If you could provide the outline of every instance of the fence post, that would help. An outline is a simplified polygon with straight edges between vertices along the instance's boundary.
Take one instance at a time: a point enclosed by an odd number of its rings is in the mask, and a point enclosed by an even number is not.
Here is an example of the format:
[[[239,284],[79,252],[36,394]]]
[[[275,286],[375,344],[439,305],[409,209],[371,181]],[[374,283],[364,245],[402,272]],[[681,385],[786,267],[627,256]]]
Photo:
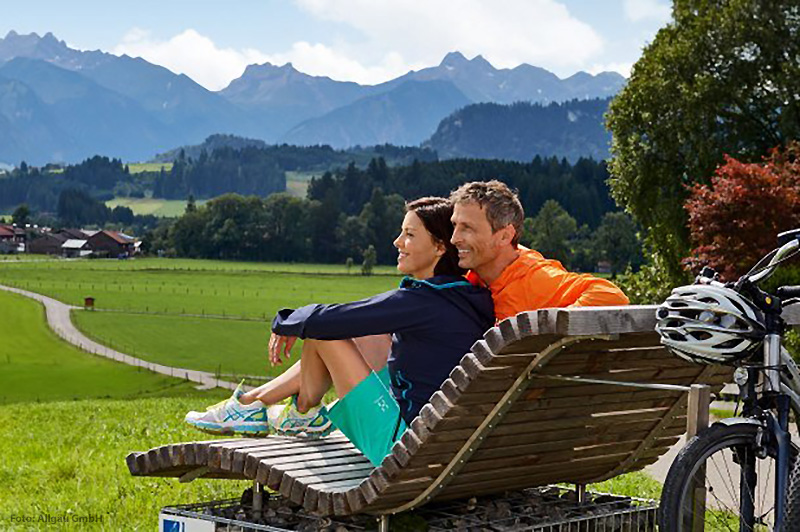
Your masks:
[[[687,441],[709,426],[710,386],[702,384],[694,384],[690,387],[687,409]],[[691,532],[700,532],[704,531],[704,521],[706,505],[705,474],[705,465],[698,470],[695,478],[700,481],[691,488],[693,495],[693,504]]]

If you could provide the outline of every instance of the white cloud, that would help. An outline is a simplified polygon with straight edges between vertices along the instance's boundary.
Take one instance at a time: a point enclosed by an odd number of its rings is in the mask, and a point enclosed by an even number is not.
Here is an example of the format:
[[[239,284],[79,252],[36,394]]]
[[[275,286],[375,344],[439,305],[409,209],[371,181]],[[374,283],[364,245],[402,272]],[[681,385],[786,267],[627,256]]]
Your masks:
[[[321,76],[327,76],[339,81],[353,81],[364,84],[375,84],[402,75],[412,68],[420,68],[430,65],[416,64],[408,65],[397,52],[389,52],[369,65],[352,57],[345,51],[319,43],[311,43],[304,41],[300,41],[293,44],[289,51],[266,55],[266,60],[273,64],[279,65],[291,62],[295,68],[304,73]]]
[[[632,62],[612,62],[610,63],[598,63],[594,64],[586,70],[589,73],[595,75],[604,72],[616,72],[629,79],[633,64]]]
[[[469,57],[481,54],[496,67],[512,67],[525,63],[543,67],[565,77],[599,59],[604,46],[603,40],[592,27],[572,16],[564,5],[555,0],[376,0],[294,0],[308,16],[339,23],[355,30],[357,36],[327,40],[318,35],[295,42],[286,49],[266,52],[253,49],[221,48],[209,38],[190,28],[166,40],[155,39],[149,31],[133,27],[112,52],[140,57],[178,73],[184,73],[208,89],[219,90],[241,74],[248,64],[269,62],[278,65],[290,62],[301,72],[367,84],[379,83],[417,69],[438,64],[446,53],[457,50]]]
[[[623,8],[626,18],[634,22],[639,22],[645,20],[653,20],[663,24],[671,19],[671,8],[669,4],[661,2],[658,0],[624,0]]]
[[[295,0],[300,7],[318,18],[339,22],[353,27],[364,36],[364,41],[357,44],[339,43],[336,51],[361,63],[368,62],[375,56],[395,52],[400,62],[413,62],[427,65],[436,64],[447,52],[457,50],[468,56],[480,54],[498,67],[512,67],[524,62],[558,71],[570,73],[601,52],[603,45],[601,37],[587,24],[573,17],[564,5],[554,0],[496,0],[489,2],[481,0]]]
[[[123,38],[122,42],[111,51],[116,54],[126,54],[133,57],[141,57],[148,61],[165,67],[177,73],[185,74],[198,83],[211,90],[218,90],[225,87],[233,79],[241,75],[247,65],[254,63],[262,63],[267,60],[267,56],[259,51],[252,49],[235,50],[230,48],[220,48],[210,39],[192,29],[188,29],[166,41],[153,39],[148,31],[138,28],[133,28]]]

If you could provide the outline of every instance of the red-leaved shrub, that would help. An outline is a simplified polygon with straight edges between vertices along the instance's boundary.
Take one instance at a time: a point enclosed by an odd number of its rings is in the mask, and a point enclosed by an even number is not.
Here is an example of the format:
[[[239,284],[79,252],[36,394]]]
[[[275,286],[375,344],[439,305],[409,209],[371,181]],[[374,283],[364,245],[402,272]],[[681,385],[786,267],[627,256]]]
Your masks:
[[[793,142],[784,150],[776,149],[760,163],[743,163],[727,155],[724,164],[718,167],[709,185],[696,184],[690,188],[690,195],[685,204],[689,219],[688,223],[692,242],[695,246],[690,257],[684,260],[684,265],[694,271],[705,264],[717,270],[724,280],[734,280],[749,270],[758,259],[776,246],[776,235],[780,232],[800,227],[800,143]]]

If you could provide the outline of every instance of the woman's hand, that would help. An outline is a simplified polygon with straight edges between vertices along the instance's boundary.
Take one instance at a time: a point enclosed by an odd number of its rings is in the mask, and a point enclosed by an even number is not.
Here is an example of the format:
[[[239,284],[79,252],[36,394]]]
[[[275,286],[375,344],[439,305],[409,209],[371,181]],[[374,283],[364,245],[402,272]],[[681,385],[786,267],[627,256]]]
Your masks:
[[[288,358],[290,356],[290,352],[298,337],[290,336],[284,336],[272,333],[270,337],[268,351],[270,363],[274,366],[282,363],[282,354]]]

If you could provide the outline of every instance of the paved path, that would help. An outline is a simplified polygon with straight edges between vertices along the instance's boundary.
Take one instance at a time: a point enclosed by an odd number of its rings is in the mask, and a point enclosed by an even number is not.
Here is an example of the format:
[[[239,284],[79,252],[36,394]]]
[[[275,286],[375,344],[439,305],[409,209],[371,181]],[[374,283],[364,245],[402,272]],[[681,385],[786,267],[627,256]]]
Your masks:
[[[70,311],[81,307],[72,306],[40,294],[0,284],[0,289],[22,295],[40,302],[45,306],[48,325],[61,338],[87,352],[133,366],[145,368],[156,373],[178,378],[182,378],[199,384],[201,389],[208,389],[219,387],[234,390],[238,384],[228,381],[220,380],[212,373],[182,368],[166,366],[142,360],[109,348],[87,337],[77,329],[71,321]]]

